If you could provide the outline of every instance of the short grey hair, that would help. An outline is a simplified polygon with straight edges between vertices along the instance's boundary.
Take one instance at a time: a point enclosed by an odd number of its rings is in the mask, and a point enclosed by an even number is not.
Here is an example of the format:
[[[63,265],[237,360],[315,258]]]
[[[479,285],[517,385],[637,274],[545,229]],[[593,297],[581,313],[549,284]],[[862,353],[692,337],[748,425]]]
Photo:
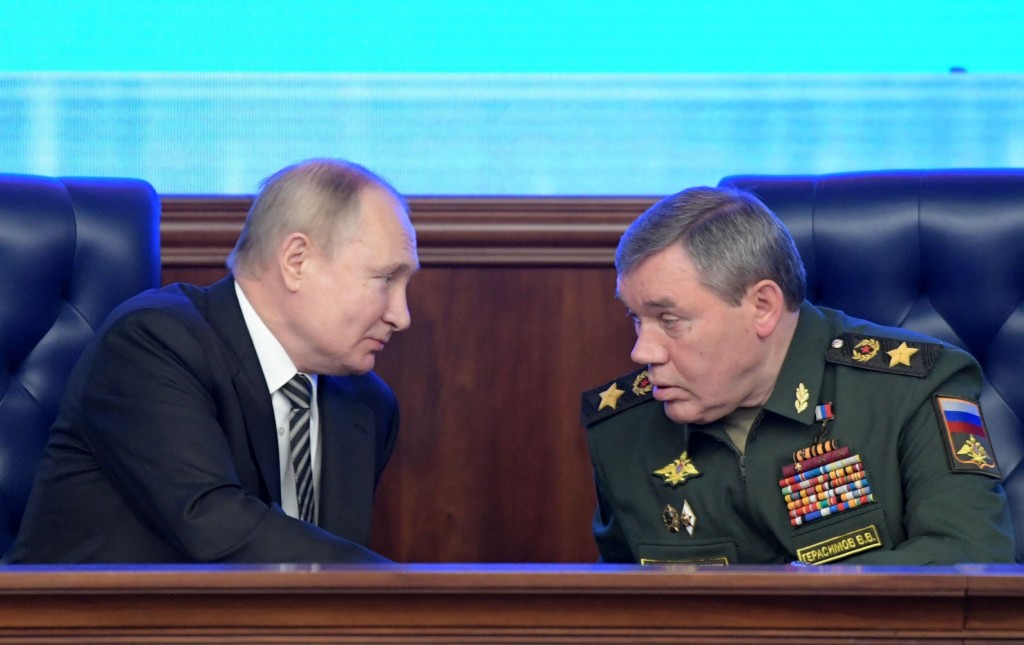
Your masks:
[[[695,264],[703,284],[726,302],[737,307],[750,286],[764,279],[772,280],[781,288],[788,311],[796,311],[804,300],[806,291],[806,275],[803,263],[790,233],[774,213],[752,194],[732,187],[697,187],[687,189],[658,201],[629,226],[621,238],[616,252],[615,265],[619,276],[625,275],[644,259],[678,243]]]
[[[238,240],[227,260],[227,267],[233,271],[237,269],[258,273],[270,265],[281,241],[291,232],[301,232],[308,235],[330,255],[333,251],[337,238],[347,233],[358,219],[361,191],[374,186],[392,194],[407,209],[406,202],[387,181],[360,165],[339,159],[311,159],[286,167],[265,179],[250,209]]]

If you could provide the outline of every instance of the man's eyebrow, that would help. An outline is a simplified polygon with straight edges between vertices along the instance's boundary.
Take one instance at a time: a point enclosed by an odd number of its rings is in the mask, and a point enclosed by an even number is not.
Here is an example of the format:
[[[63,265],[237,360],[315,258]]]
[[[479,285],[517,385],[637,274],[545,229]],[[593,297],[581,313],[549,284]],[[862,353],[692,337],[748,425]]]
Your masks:
[[[419,268],[419,263],[413,266],[406,262],[397,262],[389,265],[381,266],[376,269],[376,272],[382,274],[389,274],[403,272],[416,272]]]
[[[676,307],[676,303],[669,298],[661,298],[659,299],[645,302],[644,305],[650,308],[663,309],[671,309]]]
[[[660,299],[644,302],[643,305],[648,308],[661,309],[671,309],[677,306],[673,300],[669,298],[660,298]],[[615,295],[616,299],[622,301],[621,292],[616,288]]]

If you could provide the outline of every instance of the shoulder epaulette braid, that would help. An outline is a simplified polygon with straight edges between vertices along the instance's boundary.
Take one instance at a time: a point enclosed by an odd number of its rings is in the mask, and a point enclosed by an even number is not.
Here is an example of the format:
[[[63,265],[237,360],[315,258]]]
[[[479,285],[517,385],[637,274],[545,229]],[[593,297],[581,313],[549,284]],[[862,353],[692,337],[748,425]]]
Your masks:
[[[647,371],[645,367],[603,385],[583,393],[581,403],[581,425],[588,426],[652,398],[652,392],[653,388],[647,376]]]
[[[940,344],[845,332],[832,340],[826,352],[826,358],[828,362],[888,373],[907,375],[923,378],[928,376],[943,348]]]

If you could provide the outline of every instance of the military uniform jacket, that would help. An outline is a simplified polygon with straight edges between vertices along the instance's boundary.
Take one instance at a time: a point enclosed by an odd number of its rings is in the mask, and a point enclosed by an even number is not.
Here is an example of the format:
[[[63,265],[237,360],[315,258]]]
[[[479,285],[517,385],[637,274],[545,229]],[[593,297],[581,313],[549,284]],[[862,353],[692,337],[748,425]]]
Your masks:
[[[640,371],[583,395],[583,414],[599,500],[592,527],[603,562],[736,564],[740,563],[947,564],[963,562],[1012,562],[1014,551],[1011,524],[996,462],[977,403],[982,383],[980,368],[971,356],[953,346],[900,329],[882,327],[804,302],[793,339],[771,397],[761,409],[741,455],[720,425],[679,425],[667,418]],[[793,475],[796,452],[829,440],[859,460],[863,480],[846,507],[822,511],[807,522],[806,506],[793,509],[783,492],[784,467]],[[977,411],[973,425],[958,422],[957,410]],[[823,494],[825,509],[840,502]]]

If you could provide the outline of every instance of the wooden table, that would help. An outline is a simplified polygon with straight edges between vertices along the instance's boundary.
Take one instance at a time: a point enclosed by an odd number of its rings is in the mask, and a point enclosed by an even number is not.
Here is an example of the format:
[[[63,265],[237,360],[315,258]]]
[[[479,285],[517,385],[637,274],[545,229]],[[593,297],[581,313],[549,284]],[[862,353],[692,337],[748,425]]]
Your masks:
[[[596,565],[395,565],[373,568],[348,566],[0,567],[0,642],[59,643],[704,643],[811,642],[938,643],[1024,642],[1024,566],[967,566],[943,568],[845,567],[644,567]]]

